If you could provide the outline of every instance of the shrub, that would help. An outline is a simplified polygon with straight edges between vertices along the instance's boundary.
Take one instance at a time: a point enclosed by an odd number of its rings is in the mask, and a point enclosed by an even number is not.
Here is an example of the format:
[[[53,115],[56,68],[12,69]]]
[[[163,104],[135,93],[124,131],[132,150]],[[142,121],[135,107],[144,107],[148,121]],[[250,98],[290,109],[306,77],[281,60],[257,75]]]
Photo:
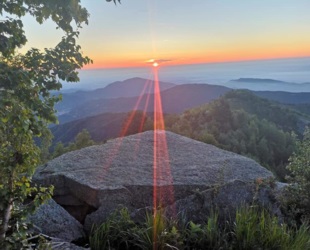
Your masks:
[[[306,128],[304,135],[304,137],[302,141],[297,142],[297,149],[294,153],[290,158],[288,167],[287,167],[291,174],[287,178],[290,183],[287,190],[288,191],[287,204],[288,209],[290,213],[296,221],[297,225],[299,225],[303,222],[309,223],[310,219],[310,129]]]

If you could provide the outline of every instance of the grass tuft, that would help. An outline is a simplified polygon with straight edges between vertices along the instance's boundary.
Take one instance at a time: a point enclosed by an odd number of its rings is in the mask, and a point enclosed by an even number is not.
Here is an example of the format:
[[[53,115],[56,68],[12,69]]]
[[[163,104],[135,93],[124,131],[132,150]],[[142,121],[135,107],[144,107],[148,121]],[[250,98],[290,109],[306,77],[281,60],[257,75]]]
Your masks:
[[[167,219],[161,209],[152,214],[147,212],[144,223],[140,224],[135,224],[131,219],[127,210],[123,209],[112,214],[110,218],[104,223],[98,227],[93,228],[90,238],[90,245],[92,250],[117,249],[141,249],[146,250],[150,249],[154,250],[171,249],[227,249],[231,250],[254,249],[268,249],[291,250],[310,249],[310,235],[308,226],[303,225],[298,229],[290,227],[288,225],[279,223],[277,218],[264,209],[260,209],[256,207],[244,206],[237,210],[234,218],[223,225],[218,221],[218,212],[211,212],[205,223],[197,224],[191,221],[187,222]]]

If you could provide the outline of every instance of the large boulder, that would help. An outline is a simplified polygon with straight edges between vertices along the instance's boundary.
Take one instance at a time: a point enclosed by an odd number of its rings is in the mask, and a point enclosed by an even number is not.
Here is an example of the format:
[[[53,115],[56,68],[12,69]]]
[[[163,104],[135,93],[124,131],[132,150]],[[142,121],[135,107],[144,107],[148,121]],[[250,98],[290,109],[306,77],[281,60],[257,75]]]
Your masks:
[[[197,192],[210,189],[216,186],[240,181],[244,183],[252,182],[257,179],[265,179],[273,177],[272,173],[251,159],[220,149],[214,146],[193,140],[170,132],[160,131],[148,131],[143,133],[108,141],[106,144],[86,148],[68,153],[53,160],[38,169],[34,177],[35,181],[42,185],[55,185],[54,199],[84,224],[87,215],[86,222],[88,229],[92,223],[100,223],[109,215],[111,211],[120,206],[124,206],[132,210],[138,209],[148,206],[159,205],[168,206]]]

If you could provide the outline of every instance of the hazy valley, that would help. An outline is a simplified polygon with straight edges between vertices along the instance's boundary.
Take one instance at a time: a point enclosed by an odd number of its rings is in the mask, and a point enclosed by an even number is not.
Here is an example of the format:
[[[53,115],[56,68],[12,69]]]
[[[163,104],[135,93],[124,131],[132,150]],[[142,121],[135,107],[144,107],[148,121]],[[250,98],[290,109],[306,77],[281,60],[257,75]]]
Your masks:
[[[140,78],[132,78],[124,81],[111,83],[107,87],[90,91],[78,91],[70,93],[64,93],[62,101],[56,106],[60,123],[71,121],[85,117],[103,113],[120,112],[127,112],[135,109],[149,112],[153,111],[154,96],[153,94],[154,88],[153,81]],[[180,113],[187,109],[209,102],[215,99],[233,89],[262,89],[261,85],[264,85],[263,89],[272,89],[268,91],[252,91],[255,95],[285,104],[292,105],[297,105],[293,108],[301,107],[310,103],[310,96],[309,92],[305,92],[300,89],[301,84],[287,83],[294,92],[283,91],[285,83],[280,81],[261,79],[241,79],[234,81],[235,85],[230,88],[224,86],[205,84],[177,84],[160,82],[161,98],[162,98],[164,113]],[[245,84],[237,84],[246,80]],[[178,99],[182,95],[182,102]]]

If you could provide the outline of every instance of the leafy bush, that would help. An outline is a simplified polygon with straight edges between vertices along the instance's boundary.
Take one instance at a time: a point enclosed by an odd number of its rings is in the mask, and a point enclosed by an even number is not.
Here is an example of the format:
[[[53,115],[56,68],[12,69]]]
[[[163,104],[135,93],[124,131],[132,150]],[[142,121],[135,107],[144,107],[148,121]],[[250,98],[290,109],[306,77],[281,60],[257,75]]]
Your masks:
[[[299,225],[303,220],[306,220],[308,224],[310,220],[310,129],[306,127],[303,140],[297,142],[297,148],[293,155],[290,157],[289,161],[288,170],[292,173],[287,178],[290,183],[288,187],[287,207]]]
[[[5,0],[0,3],[1,20],[0,25],[0,152],[0,249],[25,249],[28,235],[27,229],[24,223],[25,212],[29,212],[30,205],[25,207],[28,198],[37,192],[37,198],[34,198],[34,203],[41,204],[45,199],[50,197],[50,189],[39,189],[31,188],[31,177],[35,168],[42,159],[47,159],[47,144],[42,141],[44,150],[40,151],[35,142],[34,138],[41,139],[47,136],[48,125],[57,121],[54,106],[62,97],[52,94],[62,87],[62,81],[73,82],[79,81],[78,72],[83,66],[92,62],[90,58],[83,56],[80,45],[76,43],[81,26],[88,23],[88,11],[81,6],[79,0],[63,1],[51,1],[21,0],[17,1]],[[56,24],[56,27],[63,31],[63,36],[57,45],[53,48],[40,50],[33,47],[23,54],[17,50],[27,43],[22,17],[27,15],[31,16],[40,24],[49,19]]]

